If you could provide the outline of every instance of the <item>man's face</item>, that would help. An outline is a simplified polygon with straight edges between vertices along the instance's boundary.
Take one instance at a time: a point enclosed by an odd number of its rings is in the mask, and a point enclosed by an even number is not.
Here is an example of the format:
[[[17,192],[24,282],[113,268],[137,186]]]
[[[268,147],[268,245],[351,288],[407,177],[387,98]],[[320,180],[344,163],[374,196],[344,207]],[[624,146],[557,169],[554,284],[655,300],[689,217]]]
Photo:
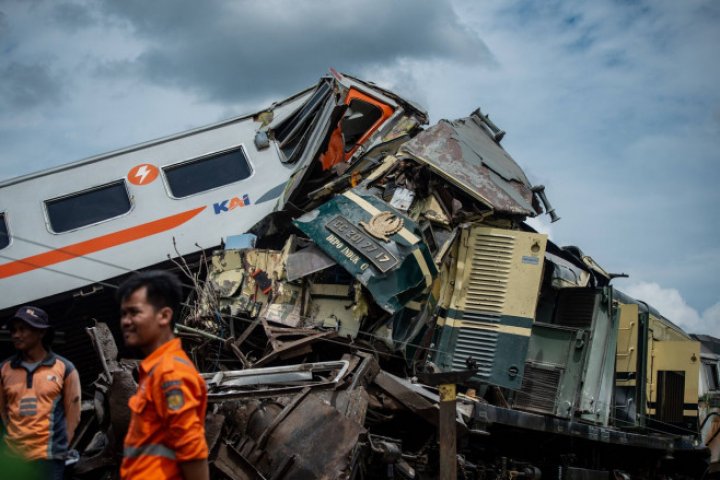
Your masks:
[[[146,300],[146,287],[141,287],[121,302],[121,327],[126,345],[130,347],[137,347],[146,352],[159,344],[170,325],[172,317],[172,310],[168,307],[157,309]]]
[[[19,351],[23,352],[31,350],[41,343],[46,330],[36,328],[19,319],[13,319],[10,328],[11,338],[15,348]]]

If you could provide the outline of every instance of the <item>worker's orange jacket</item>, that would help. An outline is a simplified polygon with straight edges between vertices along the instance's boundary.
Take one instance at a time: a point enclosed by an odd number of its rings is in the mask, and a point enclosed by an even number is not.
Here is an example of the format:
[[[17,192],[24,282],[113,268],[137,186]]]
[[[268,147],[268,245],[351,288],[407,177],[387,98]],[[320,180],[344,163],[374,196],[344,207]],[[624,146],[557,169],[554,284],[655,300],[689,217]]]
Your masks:
[[[5,429],[4,440],[10,451],[32,460],[46,459],[55,460],[65,460],[68,450],[68,445],[79,422],[81,409],[80,398],[81,392],[78,372],[70,361],[49,351],[47,357],[30,370],[23,364],[20,354],[11,357],[0,364],[0,413]]]
[[[178,462],[206,459],[208,455],[204,424],[207,404],[207,388],[205,382],[182,349],[180,339],[173,339],[162,345],[141,362],[139,368],[139,381],[137,393],[130,398],[131,419],[128,432],[125,438],[121,475],[122,479],[182,479]]]

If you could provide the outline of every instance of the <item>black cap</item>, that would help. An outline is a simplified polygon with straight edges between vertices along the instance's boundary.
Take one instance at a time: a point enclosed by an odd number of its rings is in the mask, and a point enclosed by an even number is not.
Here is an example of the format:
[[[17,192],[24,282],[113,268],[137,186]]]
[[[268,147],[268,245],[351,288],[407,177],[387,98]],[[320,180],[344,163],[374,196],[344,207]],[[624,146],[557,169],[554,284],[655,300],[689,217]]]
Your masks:
[[[37,307],[31,306],[24,306],[19,308],[15,314],[10,320],[17,319],[21,320],[36,328],[42,329],[46,329],[50,327],[47,313],[43,310]]]

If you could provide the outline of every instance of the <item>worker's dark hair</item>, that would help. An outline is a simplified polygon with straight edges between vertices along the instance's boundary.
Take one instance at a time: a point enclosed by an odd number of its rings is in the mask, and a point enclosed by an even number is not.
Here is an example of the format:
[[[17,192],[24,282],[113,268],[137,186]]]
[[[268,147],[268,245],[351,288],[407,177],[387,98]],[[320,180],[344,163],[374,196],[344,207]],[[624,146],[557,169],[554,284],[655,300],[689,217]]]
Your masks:
[[[171,308],[173,313],[172,322],[173,327],[180,313],[181,302],[182,298],[182,285],[175,275],[165,271],[157,270],[136,273],[123,282],[118,288],[117,293],[117,300],[121,302],[127,299],[136,291],[141,288],[145,287],[147,301],[157,310],[167,307]]]

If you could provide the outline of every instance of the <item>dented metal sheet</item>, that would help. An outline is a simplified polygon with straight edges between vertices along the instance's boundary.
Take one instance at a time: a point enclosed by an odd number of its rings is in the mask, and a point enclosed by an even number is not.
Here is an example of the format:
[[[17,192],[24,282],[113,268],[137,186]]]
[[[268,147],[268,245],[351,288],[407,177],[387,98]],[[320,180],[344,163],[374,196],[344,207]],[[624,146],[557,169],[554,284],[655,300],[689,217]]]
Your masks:
[[[345,360],[322,362],[274,367],[258,368],[202,374],[208,385],[208,398],[212,401],[216,401],[236,398],[265,396],[272,397],[297,391],[306,387],[318,387],[335,385],[348,373],[349,362]],[[257,386],[262,386],[261,390],[256,390]]]
[[[422,132],[401,147],[397,157],[409,157],[429,165],[434,171],[498,213],[533,216],[537,213],[532,205],[532,193],[530,183],[518,165],[494,139],[485,124],[482,116],[476,112],[469,117],[451,121],[444,120]]]
[[[293,253],[288,256],[286,263],[287,277],[288,281],[293,281],[301,278],[305,276],[335,265],[335,261],[326,255],[318,248],[314,244],[308,247]]]
[[[377,304],[392,314],[432,284],[437,272],[429,250],[418,227],[414,222],[379,199],[367,193],[364,189],[356,188],[335,197],[311,212],[295,220],[294,224],[314,241],[328,255],[349,272],[369,290]]]
[[[292,464],[281,478],[288,479],[325,479],[346,478],[352,451],[357,444],[359,436],[367,431],[360,424],[346,417],[331,405],[314,395],[308,395],[285,417],[267,437],[266,451],[272,465],[279,465],[288,458],[293,458]],[[318,448],[324,445],[328,448]]]
[[[580,268],[574,264],[563,258],[550,252],[545,252],[545,259],[549,264],[546,268],[550,267],[552,270],[551,278],[553,287],[559,289],[569,287],[583,287],[587,286],[591,276],[589,272]]]
[[[212,309],[215,302],[220,309],[233,315],[244,314],[253,317],[257,316],[263,306],[267,304],[272,287],[285,274],[282,259],[282,252],[274,250],[246,249],[244,250],[224,250],[215,252],[212,257],[206,290],[200,302],[202,315],[210,317],[214,316]],[[278,306],[271,314],[283,319],[293,312],[294,298],[288,287],[287,298],[279,298],[278,304],[290,304],[283,307]],[[294,318],[289,321],[295,322]]]
[[[293,327],[301,326],[303,322],[303,317],[302,306],[305,302],[304,297],[304,292],[301,287],[287,283],[279,283],[276,288],[274,293],[260,312],[259,316],[269,321]]]

